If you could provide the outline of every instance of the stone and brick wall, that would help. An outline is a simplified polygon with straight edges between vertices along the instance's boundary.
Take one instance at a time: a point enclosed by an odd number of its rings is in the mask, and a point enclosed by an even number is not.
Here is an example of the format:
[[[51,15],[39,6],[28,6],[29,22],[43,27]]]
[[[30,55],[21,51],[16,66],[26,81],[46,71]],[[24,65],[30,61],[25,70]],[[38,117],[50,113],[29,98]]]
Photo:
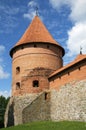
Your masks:
[[[57,121],[66,120],[70,120],[75,121],[73,120],[82,121],[86,121],[86,80],[82,80],[77,82],[75,81],[73,81],[64,85],[60,87],[59,91],[55,89],[53,89],[50,91],[46,91],[38,94],[36,93],[19,96],[11,97],[10,101],[7,108],[5,115],[5,127],[13,125],[16,125],[25,123],[33,121],[37,121],[42,120],[40,121],[47,120]],[[57,85],[58,87],[58,84]]]
[[[29,105],[24,109],[23,110],[22,115],[23,119],[23,123],[32,122],[33,121],[37,121],[50,120],[51,115],[50,114],[50,104],[51,106],[50,101],[50,92],[45,92],[43,93],[37,98]],[[46,95],[47,93],[47,97]]]
[[[27,94],[22,96],[18,96],[12,97],[11,98],[8,104],[5,114],[5,127],[10,126],[26,123],[33,121],[44,120],[50,120],[50,92],[45,92],[47,91],[37,94]]]

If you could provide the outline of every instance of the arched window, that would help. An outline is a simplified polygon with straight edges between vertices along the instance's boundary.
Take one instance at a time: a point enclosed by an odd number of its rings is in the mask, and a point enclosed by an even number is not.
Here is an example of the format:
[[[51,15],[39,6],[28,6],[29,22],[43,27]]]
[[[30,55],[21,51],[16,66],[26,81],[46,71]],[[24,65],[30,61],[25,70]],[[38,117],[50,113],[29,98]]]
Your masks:
[[[20,82],[17,82],[16,84],[16,88],[17,90],[20,89]]]
[[[20,66],[16,67],[16,74],[20,73],[20,67],[18,67]]]
[[[39,81],[38,80],[34,80],[33,83],[33,87],[39,87]]]

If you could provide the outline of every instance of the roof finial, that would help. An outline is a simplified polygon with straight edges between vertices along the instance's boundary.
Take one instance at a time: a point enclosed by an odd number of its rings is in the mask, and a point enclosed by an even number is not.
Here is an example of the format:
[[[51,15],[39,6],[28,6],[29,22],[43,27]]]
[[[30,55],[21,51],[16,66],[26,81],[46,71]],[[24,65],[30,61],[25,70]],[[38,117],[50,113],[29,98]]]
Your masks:
[[[36,16],[38,16],[38,7],[36,5]]]
[[[82,56],[82,47],[80,45],[80,53]]]

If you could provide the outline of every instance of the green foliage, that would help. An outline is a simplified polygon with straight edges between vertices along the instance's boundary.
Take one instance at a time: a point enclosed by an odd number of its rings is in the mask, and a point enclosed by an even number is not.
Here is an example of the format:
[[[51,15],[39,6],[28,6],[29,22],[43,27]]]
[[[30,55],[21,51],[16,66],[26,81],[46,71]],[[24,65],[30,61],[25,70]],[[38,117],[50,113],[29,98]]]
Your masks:
[[[7,99],[3,96],[0,96],[0,128],[4,127],[4,116],[7,104],[9,100],[9,96]]]
[[[20,130],[18,129],[23,130],[85,130],[86,128],[86,123],[84,122],[75,122],[69,121],[55,122],[48,121],[44,122],[37,122],[29,123],[24,125],[20,125],[13,127],[5,128],[0,130]]]

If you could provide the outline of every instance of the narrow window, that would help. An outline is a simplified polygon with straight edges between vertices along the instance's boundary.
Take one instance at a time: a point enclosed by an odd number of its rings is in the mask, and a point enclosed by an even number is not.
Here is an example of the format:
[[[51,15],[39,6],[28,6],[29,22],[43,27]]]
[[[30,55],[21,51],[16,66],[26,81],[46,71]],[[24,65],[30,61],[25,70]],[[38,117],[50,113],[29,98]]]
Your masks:
[[[20,89],[20,82],[17,82],[16,84],[16,88],[17,90]]]
[[[47,45],[47,48],[49,48],[49,45]]]
[[[68,72],[68,75],[70,75],[70,72]]]
[[[34,47],[37,47],[35,44]]]
[[[45,100],[47,100],[47,102],[50,98],[50,93],[49,92],[45,92]]]
[[[78,69],[80,70],[82,68],[79,67]]]
[[[48,98],[48,93],[45,93],[45,100],[49,99]]]
[[[39,81],[38,80],[34,80],[33,83],[33,87],[39,87]]]
[[[24,49],[24,46],[22,46],[21,49]]]
[[[59,76],[59,79],[61,79],[61,76]]]
[[[20,73],[20,67],[18,67],[20,66],[16,67],[16,74]]]

